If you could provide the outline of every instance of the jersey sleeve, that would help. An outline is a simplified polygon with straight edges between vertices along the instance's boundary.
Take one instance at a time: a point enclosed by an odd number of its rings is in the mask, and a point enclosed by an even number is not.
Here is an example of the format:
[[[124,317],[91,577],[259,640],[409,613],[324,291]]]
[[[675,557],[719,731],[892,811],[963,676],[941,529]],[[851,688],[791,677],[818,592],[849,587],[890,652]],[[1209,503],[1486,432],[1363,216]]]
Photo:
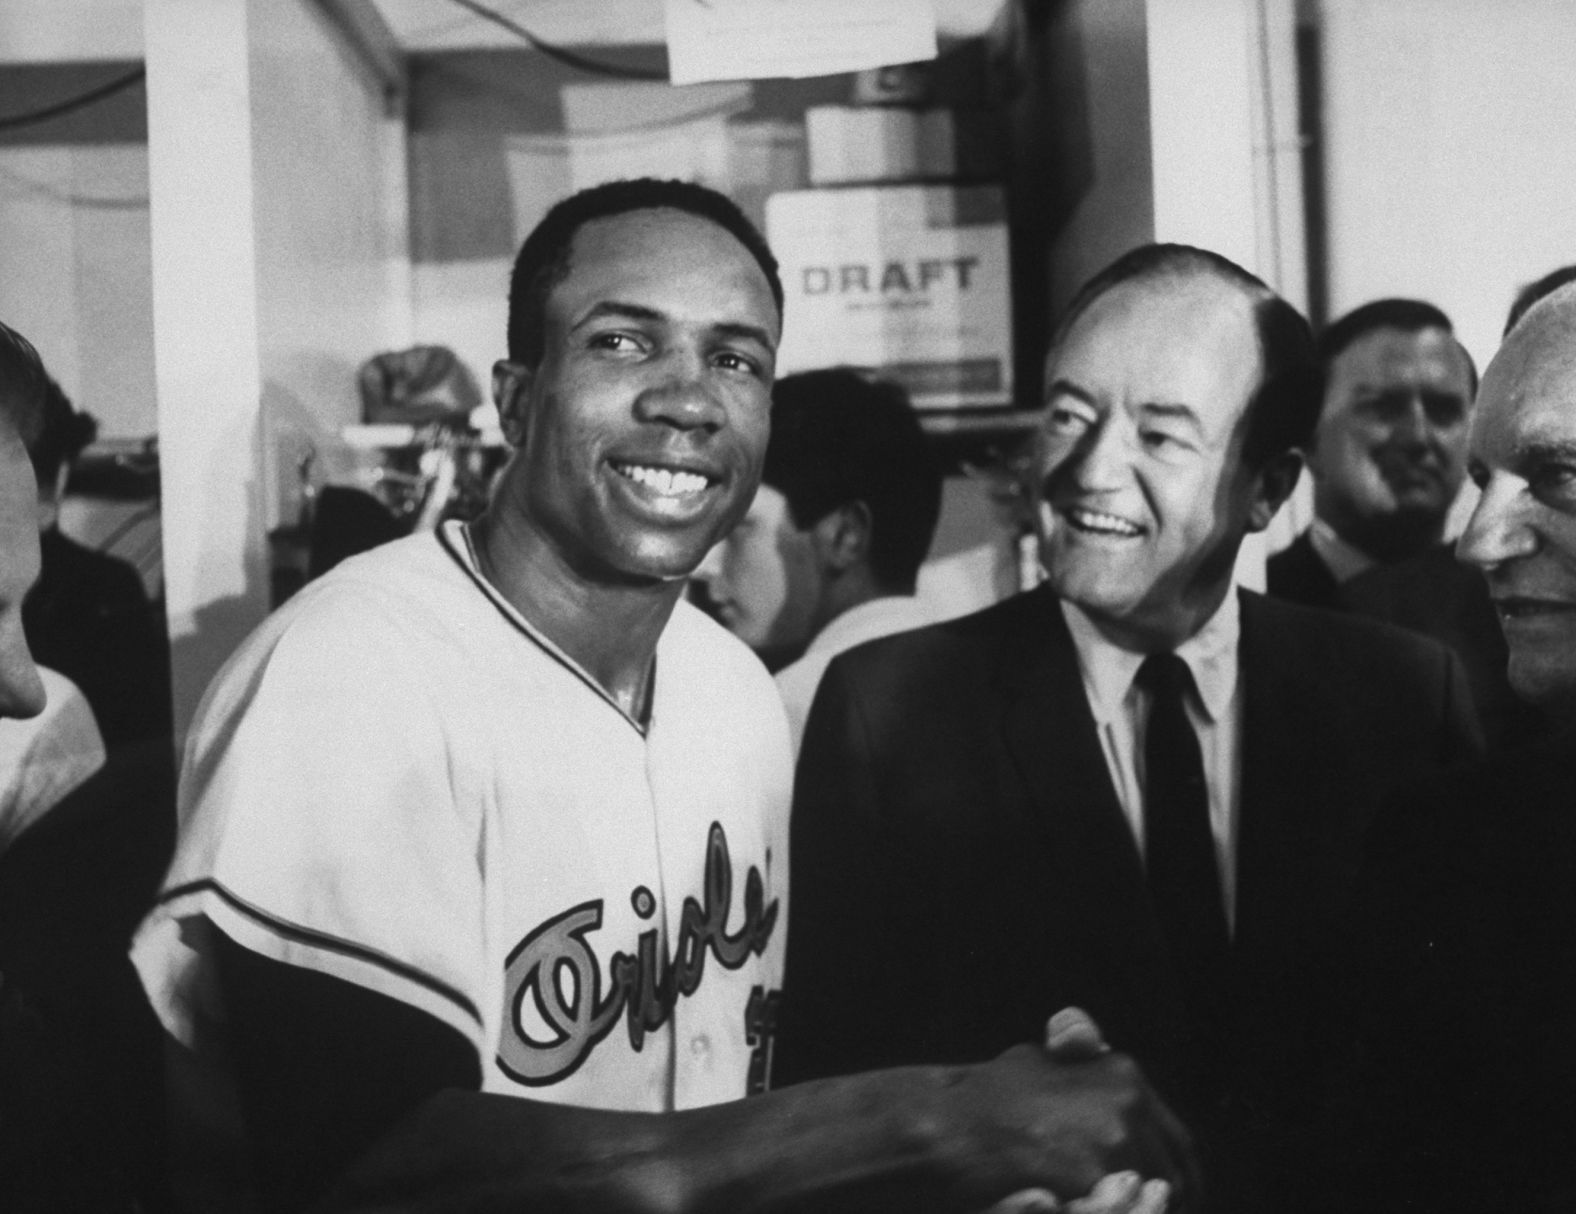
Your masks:
[[[482,892],[477,853],[480,830],[471,797],[457,796],[456,723],[439,709],[417,644],[350,597],[316,596],[310,609],[264,627],[221,674],[194,723],[181,783],[181,842],[157,906],[139,932],[132,953],[156,1011],[174,1037],[195,1050],[224,1017],[213,980],[213,930],[272,960],[335,976],[417,1007],[449,1025],[481,1049],[480,997]]]

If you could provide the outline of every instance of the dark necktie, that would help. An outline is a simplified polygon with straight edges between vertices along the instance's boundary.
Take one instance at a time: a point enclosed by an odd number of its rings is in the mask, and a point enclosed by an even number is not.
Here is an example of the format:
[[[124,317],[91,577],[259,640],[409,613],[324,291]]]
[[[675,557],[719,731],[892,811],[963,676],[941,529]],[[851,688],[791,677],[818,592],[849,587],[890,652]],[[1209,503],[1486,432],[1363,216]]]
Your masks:
[[[1172,652],[1148,656],[1138,674],[1139,685],[1148,691],[1151,704],[1145,734],[1144,810],[1146,878],[1160,927],[1177,975],[1184,1004],[1191,1062],[1207,1093],[1225,1008],[1229,940],[1209,811],[1209,799],[1198,738],[1183,705],[1192,680],[1187,664]]]

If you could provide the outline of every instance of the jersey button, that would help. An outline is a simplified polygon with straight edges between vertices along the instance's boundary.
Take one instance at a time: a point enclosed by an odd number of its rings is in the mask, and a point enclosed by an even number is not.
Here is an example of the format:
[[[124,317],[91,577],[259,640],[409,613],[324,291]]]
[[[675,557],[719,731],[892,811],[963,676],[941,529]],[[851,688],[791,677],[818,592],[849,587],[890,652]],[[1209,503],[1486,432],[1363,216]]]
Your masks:
[[[710,1045],[709,1038],[704,1034],[700,1034],[692,1039],[690,1048],[693,1055],[698,1058],[706,1055],[710,1049]]]

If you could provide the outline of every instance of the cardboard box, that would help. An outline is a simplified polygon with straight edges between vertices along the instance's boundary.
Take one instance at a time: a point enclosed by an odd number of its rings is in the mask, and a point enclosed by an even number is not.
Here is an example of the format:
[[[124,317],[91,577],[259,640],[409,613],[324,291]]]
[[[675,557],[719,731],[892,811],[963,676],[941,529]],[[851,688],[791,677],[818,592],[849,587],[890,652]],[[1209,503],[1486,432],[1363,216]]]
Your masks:
[[[885,107],[818,106],[807,109],[805,119],[809,158],[809,178],[811,185],[911,181],[916,178],[945,179],[956,173],[955,136],[952,110],[941,108],[925,110]]]
[[[794,191],[772,195],[767,202],[767,236],[780,263],[785,295],[785,330],[778,358],[778,374],[837,365],[864,367],[904,384],[921,408],[971,408],[1009,405],[1013,390],[1008,239],[1003,196],[997,187],[888,186]]]

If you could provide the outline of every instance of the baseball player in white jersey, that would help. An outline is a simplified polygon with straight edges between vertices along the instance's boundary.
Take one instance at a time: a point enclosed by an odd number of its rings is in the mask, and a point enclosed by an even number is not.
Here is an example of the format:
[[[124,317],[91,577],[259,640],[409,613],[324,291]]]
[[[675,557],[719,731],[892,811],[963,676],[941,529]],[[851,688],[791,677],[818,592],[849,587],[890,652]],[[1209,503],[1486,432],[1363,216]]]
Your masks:
[[[352,560],[305,590],[250,638],[216,684],[194,727],[183,805],[192,823],[136,954],[178,1039],[196,1043],[224,1017],[202,975],[203,935],[214,928],[261,955],[347,980],[419,1008],[466,1038],[476,1051],[484,1089],[602,1108],[679,1109],[745,1096],[748,1075],[762,1091],[782,958],[788,769],[783,712],[770,680],[745,647],[688,604],[680,603],[659,641],[650,720],[637,723],[481,576],[466,527],[451,523]]]
[[[774,260],[730,201],[697,185],[644,181],[598,186],[556,206],[521,249],[511,289],[509,351],[493,383],[511,456],[484,517],[409,539],[349,562],[306,590],[251,637],[211,688],[187,745],[177,860],[133,950],[138,972],[173,1042],[175,1116],[187,1169],[177,1180],[189,1203],[235,1208],[237,1184],[254,1185],[265,1207],[495,1209],[819,1208],[844,1188],[922,1208],[971,1210],[1028,1187],[1076,1199],[1115,1167],[1172,1179],[1188,1166],[1185,1138],[1126,1060],[1086,1050],[1075,1063],[1029,1044],[987,1064],[839,1078],[740,1101],[765,1087],[786,926],[788,731],[770,679],[745,648],[682,601],[684,579],[745,510],[761,474],[782,298]]]

